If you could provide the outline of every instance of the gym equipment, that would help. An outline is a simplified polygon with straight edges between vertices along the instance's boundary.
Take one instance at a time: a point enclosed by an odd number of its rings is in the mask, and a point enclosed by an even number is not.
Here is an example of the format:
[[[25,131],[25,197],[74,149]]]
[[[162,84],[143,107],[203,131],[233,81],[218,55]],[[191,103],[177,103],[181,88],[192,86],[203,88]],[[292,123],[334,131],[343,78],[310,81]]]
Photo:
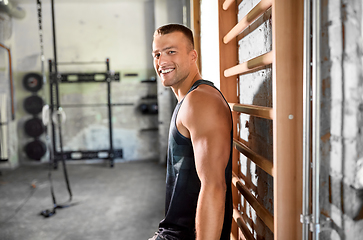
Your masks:
[[[42,87],[43,85],[43,81],[42,76],[36,73],[27,73],[23,78],[23,85],[25,89],[31,92],[35,92],[39,91]]]
[[[57,64],[78,64],[76,63],[56,63],[49,59],[49,76],[50,98],[50,106],[49,104],[53,147],[54,155],[54,167],[57,168],[57,161],[63,158],[67,160],[74,160],[98,158],[107,159],[110,161],[110,167],[114,167],[114,158],[122,157],[122,149],[114,149],[112,140],[113,132],[111,118],[112,120],[112,106],[129,105],[134,105],[132,104],[111,104],[111,81],[120,81],[120,74],[110,71],[109,64],[109,60],[107,57],[106,62],[96,62],[99,63],[106,63],[107,72],[83,73],[59,73],[56,69]],[[96,151],[63,151],[63,146],[61,126],[59,123],[65,121],[65,116],[63,108],[72,107],[81,107],[79,108],[90,106],[86,104],[81,104],[61,105],[59,97],[59,85],[62,84],[85,83],[99,83],[103,82],[107,84],[107,104],[96,104],[96,106],[107,106],[108,112],[108,116],[109,138],[110,148]],[[58,136],[58,141],[56,141],[56,136]],[[95,107],[95,104],[91,105]]]
[[[28,136],[36,138],[43,134],[45,129],[45,128],[41,119],[37,117],[32,117],[34,118],[29,119],[25,122],[24,127],[25,132]]]
[[[33,95],[26,98],[25,99],[23,103],[23,104],[25,111],[31,114],[35,115],[39,114],[42,110],[42,108],[44,104],[44,102],[42,98],[36,95]]]
[[[45,155],[47,149],[45,143],[37,139],[34,140],[26,144],[25,149],[24,147],[25,152],[30,159],[39,160]]]

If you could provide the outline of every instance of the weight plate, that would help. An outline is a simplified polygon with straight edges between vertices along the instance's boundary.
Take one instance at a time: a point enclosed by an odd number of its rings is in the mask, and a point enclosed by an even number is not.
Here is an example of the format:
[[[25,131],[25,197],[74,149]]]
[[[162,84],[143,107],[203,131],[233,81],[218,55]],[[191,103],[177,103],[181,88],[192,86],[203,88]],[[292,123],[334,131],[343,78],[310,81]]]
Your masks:
[[[23,79],[23,85],[25,89],[32,92],[36,92],[40,90],[42,87],[43,83],[42,76],[36,73],[29,73],[25,75]]]
[[[143,103],[142,103],[138,106],[140,107],[138,107],[142,114],[143,112],[143,114],[147,113],[148,109],[148,108],[147,104]]]
[[[39,118],[35,117],[35,118],[30,119],[25,122],[24,128],[25,132],[28,136],[36,138],[40,136],[40,135],[44,133],[44,126],[42,120]]]
[[[33,141],[28,143],[25,147],[25,152],[29,158],[35,160],[39,160],[45,155],[46,151],[46,146],[44,142],[37,139]]]
[[[25,111],[31,114],[35,114],[34,115],[38,114],[42,111],[43,103],[44,105],[42,98],[36,95],[32,95],[34,96],[30,96],[26,98],[25,97],[24,103],[23,103]]]
[[[148,105],[148,113],[153,114],[157,114],[158,112],[158,104],[156,103],[152,103]]]

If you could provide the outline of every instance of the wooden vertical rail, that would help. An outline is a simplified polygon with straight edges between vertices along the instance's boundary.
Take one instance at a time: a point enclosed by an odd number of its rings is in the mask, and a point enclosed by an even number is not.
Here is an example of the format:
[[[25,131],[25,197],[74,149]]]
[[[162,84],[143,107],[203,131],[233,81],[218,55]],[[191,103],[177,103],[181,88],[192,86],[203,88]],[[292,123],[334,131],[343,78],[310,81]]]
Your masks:
[[[227,10],[223,10],[223,6],[224,0],[218,0],[218,12],[219,34],[219,53],[220,59],[220,89],[228,102],[238,103],[239,102],[237,90],[237,82],[238,76],[224,77],[223,71],[229,67],[237,64],[238,60],[237,42],[236,38],[232,40],[227,44],[223,44],[223,38],[228,32],[237,22],[237,8],[236,4],[231,4]],[[239,152],[233,148],[233,164],[232,168],[235,173],[239,173],[239,166],[238,162],[239,156]],[[233,114],[233,135],[236,139],[237,135],[238,116],[235,111]],[[233,200],[234,204],[239,205],[240,201],[237,189],[233,186]],[[232,230],[231,234],[238,240],[238,226],[234,221],[232,224]]]
[[[202,71],[201,66],[201,43],[200,45],[201,40],[200,31],[201,33],[200,18],[200,0],[190,0],[192,8],[191,15],[192,20],[191,21],[192,27],[194,34],[194,40],[195,50],[196,50],[198,54],[197,65],[199,69],[200,73]]]
[[[302,167],[302,105],[303,73],[302,69],[303,63],[303,0],[273,0],[272,13],[274,61],[273,62],[273,95],[274,117],[273,127],[274,157],[274,239],[283,240],[298,240],[302,238],[301,225],[299,221],[299,216],[301,212],[302,200],[302,175],[301,171]]]

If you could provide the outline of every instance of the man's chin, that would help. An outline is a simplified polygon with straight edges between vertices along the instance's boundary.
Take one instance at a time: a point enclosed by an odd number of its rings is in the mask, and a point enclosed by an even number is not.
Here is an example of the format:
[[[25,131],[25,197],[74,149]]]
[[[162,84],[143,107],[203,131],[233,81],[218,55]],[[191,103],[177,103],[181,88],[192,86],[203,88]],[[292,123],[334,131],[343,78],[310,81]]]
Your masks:
[[[166,82],[168,81],[162,78],[161,79],[162,85],[165,87],[170,87],[171,86],[170,83]]]

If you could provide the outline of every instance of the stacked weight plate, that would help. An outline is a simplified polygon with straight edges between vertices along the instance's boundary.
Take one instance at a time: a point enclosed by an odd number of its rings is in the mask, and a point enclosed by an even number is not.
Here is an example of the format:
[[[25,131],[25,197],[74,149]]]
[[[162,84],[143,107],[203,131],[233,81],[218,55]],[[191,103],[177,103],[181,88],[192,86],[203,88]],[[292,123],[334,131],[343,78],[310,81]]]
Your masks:
[[[33,116],[27,120],[24,125],[24,130],[27,135],[31,137],[31,141],[30,141],[25,145],[24,150],[27,156],[31,159],[36,160],[40,160],[45,155],[46,151],[46,144],[40,139],[41,135],[45,132],[45,127],[42,121],[38,116],[42,111],[44,103],[43,99],[37,94],[43,85],[43,81],[41,75],[34,73],[29,73],[24,76],[23,81],[23,85],[26,90],[32,93],[31,95],[25,98],[23,104],[24,110]]]

